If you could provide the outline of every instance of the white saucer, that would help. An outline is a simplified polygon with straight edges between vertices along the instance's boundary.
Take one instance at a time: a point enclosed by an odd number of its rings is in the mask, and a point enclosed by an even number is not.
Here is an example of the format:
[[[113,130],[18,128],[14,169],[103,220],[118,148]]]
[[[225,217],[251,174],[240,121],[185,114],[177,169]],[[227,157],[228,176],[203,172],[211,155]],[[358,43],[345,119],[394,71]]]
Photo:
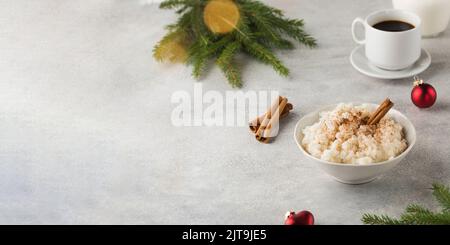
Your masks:
[[[405,69],[401,70],[393,71],[381,69],[370,63],[365,55],[365,51],[364,46],[359,46],[353,50],[350,57],[350,61],[354,68],[363,74],[372,77],[383,79],[400,79],[405,78],[412,77],[419,74],[425,70],[430,66],[431,62],[431,56],[426,50],[422,49],[421,54],[419,60],[409,67]]]

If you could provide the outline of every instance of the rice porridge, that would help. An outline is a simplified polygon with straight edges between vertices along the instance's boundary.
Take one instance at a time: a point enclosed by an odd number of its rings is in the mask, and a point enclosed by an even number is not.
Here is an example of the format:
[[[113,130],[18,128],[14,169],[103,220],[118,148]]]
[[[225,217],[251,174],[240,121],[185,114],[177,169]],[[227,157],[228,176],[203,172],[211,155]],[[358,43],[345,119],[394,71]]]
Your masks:
[[[358,106],[341,103],[333,110],[320,113],[320,118],[318,122],[303,129],[304,137],[302,141],[302,146],[308,153],[317,158],[331,162],[347,164],[367,164],[385,161],[394,158],[403,152],[407,148],[408,144],[404,136],[403,127],[388,116],[385,116],[377,125],[365,125],[372,112],[366,104]]]

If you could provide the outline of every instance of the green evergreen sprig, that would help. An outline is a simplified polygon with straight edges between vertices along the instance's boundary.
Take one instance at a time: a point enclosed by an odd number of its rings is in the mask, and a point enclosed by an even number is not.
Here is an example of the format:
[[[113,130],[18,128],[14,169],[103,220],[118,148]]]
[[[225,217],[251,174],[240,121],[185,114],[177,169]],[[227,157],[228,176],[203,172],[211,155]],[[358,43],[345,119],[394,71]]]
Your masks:
[[[414,204],[408,205],[404,213],[398,219],[390,217],[386,215],[382,215],[364,214],[361,221],[365,224],[378,225],[435,225],[450,224],[450,189],[442,184],[433,184],[432,188],[434,197],[442,208],[441,212],[434,212],[420,205]]]
[[[196,78],[200,78],[208,66],[210,60],[215,60],[215,62],[225,75],[231,86],[236,87],[242,87],[241,72],[235,62],[236,55],[241,52],[246,53],[260,61],[271,66],[276,72],[283,76],[289,76],[289,70],[273,52],[273,49],[295,49],[294,41],[309,47],[316,47],[316,40],[304,31],[304,25],[303,20],[285,18],[281,10],[266,5],[256,0],[234,0],[240,12],[239,22],[235,30],[226,34],[215,34],[208,29],[203,21],[203,10],[209,0],[165,0],[160,5],[160,9],[174,9],[180,16],[176,23],[166,26],[168,32],[154,48],[153,55],[160,62],[163,58],[160,51],[168,42],[175,40],[182,41],[187,47],[187,64],[192,65],[193,69],[192,75]]]

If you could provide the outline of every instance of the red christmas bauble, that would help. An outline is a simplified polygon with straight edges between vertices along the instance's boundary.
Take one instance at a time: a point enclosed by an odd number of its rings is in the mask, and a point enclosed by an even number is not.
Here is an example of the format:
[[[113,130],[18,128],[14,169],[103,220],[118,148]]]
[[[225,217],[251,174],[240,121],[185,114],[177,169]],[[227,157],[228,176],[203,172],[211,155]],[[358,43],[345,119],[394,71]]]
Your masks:
[[[286,215],[285,225],[314,225],[314,217],[312,213],[308,211],[305,210],[297,213],[293,212],[288,212]]]
[[[432,106],[433,106],[436,101],[437,97],[437,93],[433,86],[420,80],[415,82],[414,87],[411,93],[411,99],[414,104],[418,107],[421,108],[428,108]]]

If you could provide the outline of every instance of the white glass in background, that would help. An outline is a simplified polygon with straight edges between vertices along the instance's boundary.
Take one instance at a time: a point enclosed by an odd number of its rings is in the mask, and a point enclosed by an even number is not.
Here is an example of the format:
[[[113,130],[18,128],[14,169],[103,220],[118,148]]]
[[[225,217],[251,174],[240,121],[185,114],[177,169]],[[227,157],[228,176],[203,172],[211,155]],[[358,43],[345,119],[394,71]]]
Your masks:
[[[416,13],[422,20],[422,36],[427,37],[434,37],[445,31],[447,27],[450,20],[450,0],[393,0],[393,4],[394,8],[399,9],[407,10]]]

